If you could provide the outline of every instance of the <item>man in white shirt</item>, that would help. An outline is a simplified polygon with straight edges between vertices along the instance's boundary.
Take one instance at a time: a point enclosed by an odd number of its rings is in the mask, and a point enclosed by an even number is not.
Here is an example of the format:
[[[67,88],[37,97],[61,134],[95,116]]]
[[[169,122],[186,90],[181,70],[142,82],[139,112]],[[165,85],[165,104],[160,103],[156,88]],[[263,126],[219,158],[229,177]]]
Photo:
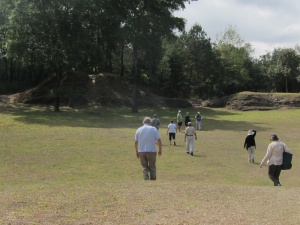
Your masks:
[[[186,152],[189,154],[193,155],[194,149],[194,135],[196,140],[197,138],[196,131],[194,127],[193,128],[191,122],[188,122],[188,125],[185,130],[185,136],[186,148]]]
[[[162,153],[162,144],[158,130],[154,127],[150,125],[151,121],[151,118],[147,117],[145,117],[143,121],[143,126],[137,129],[135,136],[135,145],[136,155],[140,160],[141,166],[142,164],[142,169],[144,180],[156,180],[156,157],[157,153],[160,157]],[[156,151],[156,141],[157,143],[159,148],[158,153]],[[149,178],[149,174],[150,172],[150,176]]]
[[[276,134],[271,134],[270,139],[272,142],[268,145],[267,152],[260,164],[260,169],[266,162],[269,167],[268,172],[268,174],[269,178],[274,182],[274,186],[281,186],[279,179],[280,174],[281,172],[281,168],[283,161],[283,152],[285,151],[290,153],[290,151],[286,145],[282,142],[281,142]]]

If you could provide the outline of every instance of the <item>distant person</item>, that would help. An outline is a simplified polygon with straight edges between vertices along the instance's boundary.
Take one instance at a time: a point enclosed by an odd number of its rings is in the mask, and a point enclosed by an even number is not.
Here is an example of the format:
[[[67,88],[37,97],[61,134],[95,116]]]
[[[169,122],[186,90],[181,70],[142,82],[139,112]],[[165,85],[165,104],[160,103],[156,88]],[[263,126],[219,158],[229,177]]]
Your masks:
[[[182,125],[182,121],[183,119],[181,114],[181,110],[179,110],[177,115],[177,119],[178,131],[180,132],[181,127]]]
[[[186,153],[193,155],[194,151],[194,136],[197,141],[197,138],[196,131],[194,127],[192,127],[192,123],[190,122],[188,122],[188,126],[185,130],[185,135],[186,149]]]
[[[189,126],[188,125],[188,122],[191,122],[189,114],[189,112],[187,112],[185,118],[185,127]]]
[[[160,136],[157,129],[154,127],[150,126],[151,120],[149,117],[145,117],[143,121],[143,126],[137,129],[135,136],[135,145],[136,155],[140,160],[140,162],[142,166],[142,171],[144,179],[145,180],[156,180],[156,159],[157,153],[160,157],[162,153],[162,144]],[[158,153],[156,151],[156,141],[157,143],[159,148]],[[150,172],[150,177],[149,175]]]
[[[175,147],[176,143],[176,138],[177,128],[176,124],[173,123],[173,120],[170,120],[170,124],[168,125],[167,134],[169,134],[169,138],[170,144],[170,146],[173,138],[174,144]]]
[[[201,112],[198,112],[195,117],[196,121],[196,128],[197,130],[201,130],[201,125],[202,117],[200,113]]]
[[[279,177],[281,172],[281,168],[283,161],[283,152],[285,151],[291,153],[291,152],[285,144],[279,140],[278,136],[276,134],[272,134],[270,137],[270,141],[272,141],[268,146],[266,155],[263,159],[260,164],[260,169],[266,162],[269,167],[268,170],[268,174],[269,178],[273,181],[275,187],[276,186],[281,186],[281,184],[279,180]]]
[[[256,131],[254,130],[249,130],[247,135],[245,139],[244,146],[244,150],[245,148],[248,152],[248,160],[250,163],[254,163],[254,150],[256,149],[256,145],[255,141]]]
[[[151,121],[151,126],[155,127],[158,131],[159,130],[160,120],[158,119],[156,114],[155,113]]]

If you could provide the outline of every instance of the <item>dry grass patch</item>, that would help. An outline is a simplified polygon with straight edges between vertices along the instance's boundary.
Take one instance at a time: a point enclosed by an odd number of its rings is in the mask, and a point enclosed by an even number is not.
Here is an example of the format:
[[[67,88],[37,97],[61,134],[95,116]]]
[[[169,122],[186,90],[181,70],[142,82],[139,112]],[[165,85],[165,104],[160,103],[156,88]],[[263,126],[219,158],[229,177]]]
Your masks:
[[[177,133],[177,146],[168,145],[167,126],[171,117],[175,118],[177,110],[171,109],[142,109],[139,114],[131,114],[128,109],[99,109],[92,111],[78,110],[55,113],[39,108],[11,110],[0,113],[0,134],[1,138],[0,149],[0,224],[76,224],[179,224],[300,224],[299,214],[300,206],[299,191],[300,179],[298,175],[299,165],[298,150],[300,146],[298,138],[300,129],[299,110],[289,110],[241,112],[218,109],[200,108],[203,118],[203,130],[198,135],[194,157],[185,154],[184,133]],[[142,118],[157,113],[162,123],[160,130],[163,142],[163,155],[157,159],[157,182],[142,182],[141,166],[134,152],[134,135],[137,127],[141,126]],[[261,169],[258,164],[265,154],[270,133],[277,133],[294,153],[293,170],[282,172],[282,187],[273,187],[267,176],[267,166]],[[256,164],[247,163],[247,153],[242,147],[248,129],[257,129],[257,137]],[[200,109],[190,108],[182,110],[194,115]]]

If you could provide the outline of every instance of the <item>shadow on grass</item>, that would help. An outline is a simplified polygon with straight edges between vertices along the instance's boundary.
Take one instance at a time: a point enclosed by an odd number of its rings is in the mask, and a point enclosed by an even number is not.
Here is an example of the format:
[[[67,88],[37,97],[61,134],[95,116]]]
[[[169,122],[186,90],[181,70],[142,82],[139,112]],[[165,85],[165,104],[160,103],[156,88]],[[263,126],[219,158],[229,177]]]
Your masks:
[[[112,109],[105,108],[94,110],[87,109],[79,110],[68,109],[60,112],[54,112],[46,108],[38,107],[34,108],[25,108],[2,112],[0,113],[13,115],[16,121],[26,124],[38,124],[53,127],[66,126],[70,127],[105,128],[130,128],[135,129],[142,126],[143,117],[147,116],[151,117],[156,113],[161,122],[160,128],[167,128],[170,120],[172,119],[176,122],[177,109],[140,109],[138,113],[131,113],[129,108],[110,108]],[[236,130],[239,128],[246,131],[249,128],[262,130],[262,128],[246,121],[232,121],[231,117],[241,114],[241,112],[230,111],[222,109],[200,108],[189,108],[184,110],[189,113],[191,117],[192,123],[194,123],[194,117],[199,110],[204,118],[202,123],[203,129],[201,132],[219,130]],[[219,117],[224,117],[228,116],[228,120],[220,120]],[[185,126],[182,126],[181,133],[184,133]],[[184,113],[182,113],[184,119]]]

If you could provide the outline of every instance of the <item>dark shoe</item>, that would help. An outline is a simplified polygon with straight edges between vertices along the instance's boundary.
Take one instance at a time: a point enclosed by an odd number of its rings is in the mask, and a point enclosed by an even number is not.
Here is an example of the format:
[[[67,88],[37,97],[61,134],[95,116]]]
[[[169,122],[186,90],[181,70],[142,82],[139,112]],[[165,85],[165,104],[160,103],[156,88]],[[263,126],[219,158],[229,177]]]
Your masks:
[[[188,154],[189,154],[189,152],[185,152]]]
[[[192,157],[193,156],[193,152],[191,152]]]

